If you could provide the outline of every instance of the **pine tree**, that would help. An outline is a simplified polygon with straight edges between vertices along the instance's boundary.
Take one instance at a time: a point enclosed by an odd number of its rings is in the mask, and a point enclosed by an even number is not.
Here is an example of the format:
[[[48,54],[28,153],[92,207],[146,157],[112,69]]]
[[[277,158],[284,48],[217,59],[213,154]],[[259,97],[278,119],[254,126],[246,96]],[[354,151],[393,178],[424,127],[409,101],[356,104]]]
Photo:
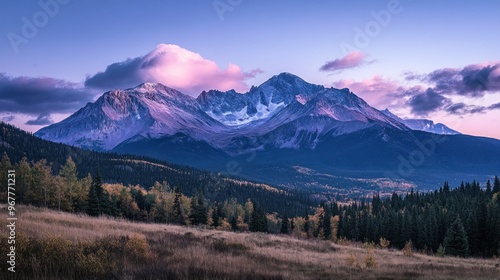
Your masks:
[[[446,194],[447,193],[450,191],[449,185],[447,181],[444,182],[443,190]],[[463,186],[463,181],[462,183],[462,188]]]
[[[444,245],[446,254],[457,256],[466,257],[469,252],[469,246],[467,236],[461,220],[459,216],[457,216],[456,220],[451,224],[446,233],[444,241]]]
[[[219,221],[220,217],[219,212],[220,214],[220,207],[216,205],[212,208],[212,226],[215,228],[219,227],[220,225]]]
[[[332,239],[331,222],[331,212],[330,207],[326,207],[324,206],[325,211],[323,223],[322,228],[323,226],[323,233],[324,237],[326,240],[330,240]]]
[[[172,220],[173,223],[184,225],[185,223],[183,212],[181,206],[181,199],[182,195],[179,188],[177,186],[174,190],[174,196]]]
[[[237,222],[237,218],[234,216],[232,216],[229,222],[230,222],[231,227],[233,231],[234,231],[238,230]]]
[[[498,176],[495,176],[492,192],[495,193],[499,193],[500,191],[500,180]]]
[[[206,224],[207,222],[208,216],[208,211],[206,203],[202,193],[197,193],[193,198],[191,203],[190,220],[192,225]]]
[[[479,252],[479,236],[478,223],[476,217],[474,213],[470,212],[467,218],[465,225],[466,233],[468,237],[469,250],[472,256],[473,255],[477,255]]]
[[[98,216],[103,214],[105,210],[105,205],[103,205],[104,201],[103,202],[104,191],[102,187],[101,177],[99,171],[97,171],[93,179],[89,190],[87,202],[87,214],[91,216]]]
[[[252,213],[249,227],[250,231],[257,232],[268,232],[267,219],[267,218],[263,209],[255,205],[255,202],[254,204],[254,208]]]
[[[492,188],[490,180],[488,178],[486,185],[486,194],[487,196],[491,196],[492,192]]]
[[[289,226],[289,221],[287,216],[286,213],[282,219],[282,223],[280,232],[283,234],[288,234],[289,232],[288,228]]]
[[[307,210],[306,208],[305,219],[304,226],[304,230],[306,234],[307,239],[308,238],[310,237],[310,232],[309,234],[310,229],[309,220],[309,215]]]

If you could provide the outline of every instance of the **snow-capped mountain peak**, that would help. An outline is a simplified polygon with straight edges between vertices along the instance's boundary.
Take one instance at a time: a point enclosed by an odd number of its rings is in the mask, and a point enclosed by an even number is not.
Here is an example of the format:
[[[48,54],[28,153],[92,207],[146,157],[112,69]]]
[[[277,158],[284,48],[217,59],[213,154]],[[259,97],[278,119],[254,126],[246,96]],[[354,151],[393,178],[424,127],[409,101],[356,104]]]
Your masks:
[[[298,77],[289,73],[282,73],[271,78],[259,86],[253,86],[247,93],[239,93],[233,90],[224,92],[213,90],[202,92],[196,99],[159,83],[144,83],[130,89],[108,91],[94,102],[89,104],[61,122],[39,130],[36,135],[45,139],[98,150],[111,150],[123,143],[129,143],[143,139],[157,139],[181,134],[195,141],[200,141],[228,153],[233,153],[231,149],[241,150],[238,146],[242,138],[252,142],[253,137],[270,133],[267,145],[282,148],[298,148],[303,147],[314,148],[325,137],[347,134],[373,126],[390,127],[399,130],[415,129],[416,123],[431,132],[452,134],[439,124],[434,125],[430,120],[401,120],[387,111],[381,112],[371,106],[348,89],[327,88],[309,83]]]
[[[201,93],[197,100],[203,110],[213,118],[228,126],[235,127],[239,127],[253,123],[257,123],[265,121],[296,100],[297,95],[303,96],[305,101],[308,96],[313,94],[323,89],[323,86],[309,84],[299,77],[289,73],[282,73],[272,77],[258,87],[252,87],[247,93],[238,93],[233,90],[222,92],[213,90]]]
[[[435,123],[431,120],[423,119],[403,119],[397,116],[391,112],[387,109],[380,111],[384,114],[389,117],[399,121],[409,128],[413,130],[423,131],[437,134],[452,135],[456,134],[460,134],[460,132],[454,130],[441,123]]]
[[[224,129],[223,125],[206,115],[196,104],[195,99],[176,90],[157,83],[145,83],[136,87],[124,90],[114,90],[106,92],[93,103],[90,103],[63,121],[38,130],[37,135],[45,139],[98,150],[111,150],[123,141],[140,135],[146,137],[160,137],[166,135],[173,135],[180,132],[191,135],[195,139],[207,141],[211,138],[207,135]]]

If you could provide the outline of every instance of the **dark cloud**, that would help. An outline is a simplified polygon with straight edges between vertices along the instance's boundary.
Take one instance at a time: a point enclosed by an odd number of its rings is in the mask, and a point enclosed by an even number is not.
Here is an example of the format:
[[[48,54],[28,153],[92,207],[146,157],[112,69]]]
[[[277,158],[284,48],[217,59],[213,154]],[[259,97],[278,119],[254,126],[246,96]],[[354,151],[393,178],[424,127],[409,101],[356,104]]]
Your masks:
[[[483,96],[485,91],[500,91],[500,73],[496,74],[496,76],[494,72],[500,65],[496,65],[492,66],[488,66],[478,69],[472,69],[468,66],[461,71],[463,86],[460,90],[460,94],[476,96]]]
[[[0,107],[4,113],[19,113],[31,115],[37,115],[57,113],[71,113],[82,107],[88,102],[93,100],[94,96],[86,90],[78,88],[75,84],[62,80],[50,78],[12,77],[0,74]]]
[[[407,104],[410,106],[412,113],[423,116],[440,109],[444,107],[450,103],[449,99],[436,92],[433,89],[429,88],[424,92],[421,92],[414,95],[409,99]]]
[[[135,86],[143,82],[142,78],[139,74],[140,69],[157,64],[157,59],[154,58],[150,60],[143,62],[141,56],[133,59],[128,59],[122,62],[118,62],[107,66],[105,70],[87,78],[85,82],[85,86],[90,87],[103,89],[126,88]]]
[[[490,92],[496,92],[500,91],[500,64],[493,64],[485,66],[476,64],[477,65],[470,65],[461,69],[456,69],[446,68],[436,70],[426,75],[421,76],[415,75],[408,75],[406,79],[419,79],[420,81],[427,82],[434,85],[433,88],[437,93],[450,95],[452,94],[473,97],[481,97]]]
[[[500,109],[500,102],[498,103],[496,103],[489,106],[488,107],[489,110]]]
[[[446,107],[446,111],[451,114],[457,115],[476,114],[485,113],[492,110],[500,109],[500,103],[496,103],[486,107],[487,106],[470,105],[462,103],[455,103],[457,104],[453,104]]]
[[[469,105],[462,103],[458,103],[447,106],[445,110],[449,113],[451,114],[458,115],[475,114],[480,113],[485,113],[487,108],[483,106]]]
[[[434,84],[434,90],[442,94],[452,94],[460,89],[461,79],[458,75],[459,71],[454,69],[444,68],[446,69],[442,69],[436,70],[427,75],[422,76],[422,80],[429,83]]]
[[[53,123],[53,121],[50,114],[41,114],[35,119],[29,120],[24,124],[28,125],[32,125],[43,126],[48,125]]]

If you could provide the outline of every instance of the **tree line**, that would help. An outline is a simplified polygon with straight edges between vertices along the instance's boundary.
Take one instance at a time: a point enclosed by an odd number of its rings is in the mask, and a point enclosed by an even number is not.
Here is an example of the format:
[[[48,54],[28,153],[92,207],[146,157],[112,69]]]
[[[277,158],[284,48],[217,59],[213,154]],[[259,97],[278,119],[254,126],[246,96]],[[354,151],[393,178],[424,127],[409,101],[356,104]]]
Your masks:
[[[233,198],[220,202],[207,199],[204,195],[204,189],[200,188],[193,196],[188,196],[182,193],[180,188],[171,186],[167,181],[156,182],[147,190],[139,185],[133,185],[125,186],[120,183],[111,184],[102,182],[102,176],[98,170],[92,177],[89,173],[86,177],[80,179],[77,175],[77,166],[70,156],[57,175],[53,175],[50,165],[44,160],[36,162],[28,162],[26,157],[13,166],[8,156],[4,154],[1,161],[0,170],[1,174],[7,174],[7,170],[16,169],[16,202],[20,204],[26,204],[74,213],[85,213],[91,216],[104,216],[117,217],[137,221],[160,223],[170,223],[182,225],[204,225],[223,230],[271,232],[273,228],[277,228],[278,217],[277,213],[267,215],[263,208],[249,198],[244,204],[238,203],[237,199]],[[7,188],[2,188],[0,192],[0,199],[5,201]],[[276,225],[272,225],[273,220]]]
[[[409,240],[416,249],[426,252],[443,252],[447,254],[460,256],[491,257],[500,254],[500,179],[496,176],[492,182],[488,179],[485,188],[481,188],[478,182],[462,183],[457,188],[451,189],[447,182],[438,190],[432,192],[422,193],[412,191],[404,196],[394,193],[391,197],[381,198],[378,194],[373,197],[372,203],[360,202],[339,207],[334,214],[339,216],[337,237],[366,242],[377,242],[382,238],[388,240],[392,246],[402,249]]]

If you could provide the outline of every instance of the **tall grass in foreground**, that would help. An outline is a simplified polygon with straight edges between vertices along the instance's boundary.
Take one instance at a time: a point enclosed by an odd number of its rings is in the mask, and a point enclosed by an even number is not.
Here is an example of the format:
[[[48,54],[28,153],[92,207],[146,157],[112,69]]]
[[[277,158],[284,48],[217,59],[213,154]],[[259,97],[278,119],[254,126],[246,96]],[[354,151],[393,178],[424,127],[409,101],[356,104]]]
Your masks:
[[[59,237],[32,238],[20,233],[17,237],[18,242],[17,253],[18,265],[16,269],[15,279],[284,279],[280,274],[270,274],[247,271],[232,271],[222,267],[198,266],[188,260],[194,256],[177,254],[172,250],[181,250],[180,244],[192,254],[196,254],[191,245],[196,244],[195,237],[188,235],[180,237],[166,233],[160,233],[151,237],[150,242],[143,236],[138,235],[126,236],[110,236],[90,241],[72,241]],[[237,254],[248,249],[245,245],[238,243],[229,243],[222,241],[215,241],[211,247],[215,253],[228,254]],[[155,244],[154,253],[150,247],[150,243]],[[2,264],[3,272],[7,270],[6,264]],[[2,244],[7,244],[5,239],[1,239]],[[175,242],[175,246],[170,246]]]
[[[249,233],[237,233],[169,225],[134,223],[126,221],[104,218],[92,218],[21,206],[18,212],[16,277],[6,272],[6,262],[2,261],[0,278],[9,279],[496,279],[500,273],[499,264],[500,260],[468,259],[429,256],[416,253],[406,257],[402,251],[379,249],[372,244],[339,245],[326,241],[296,239],[289,236]],[[4,256],[8,245],[5,238],[7,233],[3,226],[0,230],[0,247]],[[5,220],[5,210],[0,208],[0,219]]]

